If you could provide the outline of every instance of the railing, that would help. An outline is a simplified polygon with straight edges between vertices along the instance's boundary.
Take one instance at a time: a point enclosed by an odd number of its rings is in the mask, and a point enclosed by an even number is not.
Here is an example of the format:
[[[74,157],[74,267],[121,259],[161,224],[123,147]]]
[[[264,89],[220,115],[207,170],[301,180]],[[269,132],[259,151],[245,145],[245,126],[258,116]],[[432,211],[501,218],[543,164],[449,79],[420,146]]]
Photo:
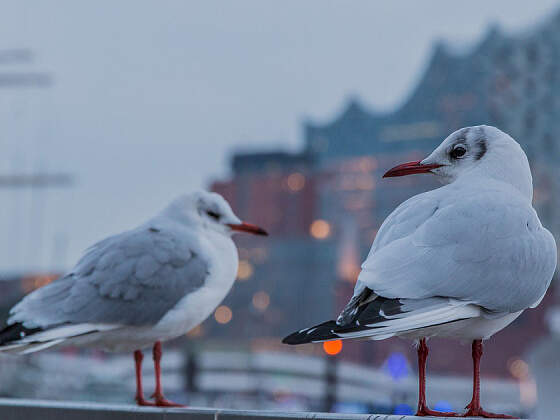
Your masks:
[[[199,391],[220,393],[228,391],[274,393],[281,391],[289,391],[305,397],[324,401],[321,410],[328,410],[334,401],[370,404],[373,400],[379,406],[391,407],[397,402],[415,406],[417,399],[417,378],[413,374],[397,379],[391,377],[387,371],[346,362],[338,362],[333,358],[320,358],[291,354],[273,353],[257,353],[205,352],[196,357],[191,356],[187,358],[187,370],[190,374],[191,392]],[[454,407],[463,407],[472,391],[472,379],[468,377],[455,377],[432,374],[429,379],[430,394],[448,402]],[[485,401],[491,401],[491,410],[500,411],[516,408],[515,412],[520,413],[522,408],[519,404],[519,387],[515,382],[485,378],[482,384]]]
[[[271,352],[246,353],[209,351],[187,356],[181,352],[168,350],[163,361],[164,388],[169,399],[199,406],[225,406],[229,408],[272,409],[284,409],[288,406],[303,411],[354,410],[358,412],[392,412],[397,406],[406,404],[412,411],[417,401],[417,378],[411,371],[405,377],[394,379],[383,369],[375,369],[333,359]],[[100,358],[85,354],[65,355],[58,353],[35,354],[28,358],[0,357],[0,392],[7,398],[59,399],[61,395],[77,401],[87,399],[104,403],[131,402],[135,389],[133,364],[130,355],[104,355]],[[442,376],[434,374],[429,377],[429,406],[444,409],[438,402],[445,401],[450,409],[459,410],[465,406],[471,393],[472,378]],[[528,412],[520,405],[520,388],[516,383],[485,378],[482,384],[485,408],[492,411],[523,415]],[[147,393],[154,384],[153,371],[149,363],[145,363],[144,381]]]
[[[166,409],[147,407],[140,407],[125,405],[115,405],[88,403],[75,403],[34,400],[0,399],[0,419],[5,420],[130,420],[180,420],[277,420],[284,419],[288,420],[299,419],[332,420],[402,420],[423,419],[424,417],[389,415],[364,414],[360,415],[329,413],[308,413],[228,410],[196,408],[174,408]]]

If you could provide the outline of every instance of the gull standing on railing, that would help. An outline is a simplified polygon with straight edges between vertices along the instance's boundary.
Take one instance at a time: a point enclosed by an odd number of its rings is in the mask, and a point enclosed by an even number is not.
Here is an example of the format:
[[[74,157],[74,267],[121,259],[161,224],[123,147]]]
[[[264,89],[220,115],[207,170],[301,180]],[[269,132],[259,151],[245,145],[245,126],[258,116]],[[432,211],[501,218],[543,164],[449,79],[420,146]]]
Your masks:
[[[486,412],[480,405],[479,365],[482,354],[482,342],[514,321],[525,309],[537,306],[543,298],[555,271],[557,255],[555,240],[549,231],[543,227],[532,205],[533,190],[531,173],[527,157],[517,142],[494,126],[475,126],[461,129],[451,134],[425,160],[398,165],[383,176],[390,177],[421,173],[432,173],[448,185],[410,198],[389,215],[380,228],[358,278],[353,296],[336,321],[330,321],[295,333],[285,338],[284,343],[295,344],[350,338],[365,338],[379,340],[395,336],[401,336],[418,340],[419,396],[417,415],[435,415],[450,416],[459,414],[437,412],[427,408],[425,394],[425,369],[428,350],[425,339],[435,336],[472,340],[473,374],[473,395],[465,416],[508,418],[508,416]]]
[[[24,297],[11,311],[7,326],[0,334],[0,352],[29,353],[60,345],[99,347],[114,351],[134,351],[137,385],[136,400],[139,405],[178,406],[164,398],[160,376],[161,342],[183,335],[204,321],[222,301],[232,286],[236,276],[238,264],[238,254],[231,237],[234,232],[246,232],[259,235],[267,235],[263,229],[241,221],[222,197],[216,193],[198,192],[179,197],[157,215],[141,226],[103,240],[89,248],[70,273]],[[156,383],[153,403],[144,398],[141,379],[142,349],[152,344]]]

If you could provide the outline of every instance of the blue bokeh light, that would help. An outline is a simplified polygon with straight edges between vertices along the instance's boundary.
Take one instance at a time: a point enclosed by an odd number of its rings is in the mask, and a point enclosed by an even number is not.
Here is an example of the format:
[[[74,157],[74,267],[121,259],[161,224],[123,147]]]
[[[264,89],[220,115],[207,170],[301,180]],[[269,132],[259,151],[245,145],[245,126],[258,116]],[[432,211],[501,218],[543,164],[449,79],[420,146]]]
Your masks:
[[[399,380],[407,377],[410,373],[408,362],[406,358],[403,353],[397,352],[393,352],[388,358],[385,363],[385,369],[394,380]]]

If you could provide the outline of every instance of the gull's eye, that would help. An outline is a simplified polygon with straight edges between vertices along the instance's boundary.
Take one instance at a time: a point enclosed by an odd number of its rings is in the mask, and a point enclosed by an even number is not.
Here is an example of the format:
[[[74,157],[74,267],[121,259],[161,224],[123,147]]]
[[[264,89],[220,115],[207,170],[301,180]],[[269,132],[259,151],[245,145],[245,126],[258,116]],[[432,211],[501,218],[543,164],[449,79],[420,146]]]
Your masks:
[[[458,159],[462,158],[465,154],[466,153],[466,149],[465,146],[461,145],[458,145],[454,147],[450,153],[451,158],[454,159]]]
[[[218,220],[220,219],[220,215],[214,211],[208,210],[206,212],[207,215],[216,220]]]

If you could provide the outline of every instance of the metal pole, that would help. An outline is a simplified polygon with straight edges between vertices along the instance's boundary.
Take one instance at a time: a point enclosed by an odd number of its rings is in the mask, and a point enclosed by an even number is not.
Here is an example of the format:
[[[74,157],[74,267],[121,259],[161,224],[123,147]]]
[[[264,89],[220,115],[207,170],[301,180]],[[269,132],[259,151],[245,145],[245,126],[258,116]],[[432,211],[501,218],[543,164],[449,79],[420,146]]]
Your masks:
[[[193,393],[198,391],[196,383],[196,377],[198,373],[199,369],[198,368],[197,357],[194,351],[188,352],[186,367],[186,386],[188,394]]]
[[[325,368],[325,372],[326,390],[324,402],[322,411],[326,412],[330,412],[336,404],[337,388],[337,370],[338,358],[335,356],[327,356]]]

